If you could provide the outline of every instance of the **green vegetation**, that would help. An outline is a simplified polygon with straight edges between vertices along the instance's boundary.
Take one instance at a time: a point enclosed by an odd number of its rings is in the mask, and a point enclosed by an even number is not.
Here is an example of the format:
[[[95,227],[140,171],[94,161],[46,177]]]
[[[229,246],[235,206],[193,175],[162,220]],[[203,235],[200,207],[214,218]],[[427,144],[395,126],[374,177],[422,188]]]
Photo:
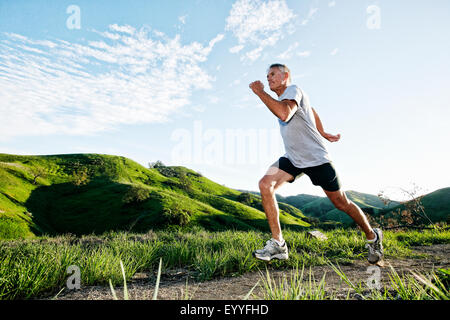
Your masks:
[[[86,235],[78,237],[71,235],[63,235],[55,237],[38,237],[34,239],[7,241],[0,242],[0,299],[23,299],[35,297],[45,294],[54,295],[66,286],[68,275],[66,271],[68,266],[77,265],[81,272],[81,285],[108,285],[110,278],[112,286],[124,283],[119,261],[122,261],[127,281],[136,273],[155,270],[162,258],[162,271],[179,268],[187,269],[197,280],[208,280],[219,277],[240,275],[250,271],[264,270],[267,264],[252,257],[252,252],[262,247],[267,239],[267,233],[256,231],[241,231],[231,230],[220,232],[210,232],[197,227],[190,231],[176,230],[158,230],[140,234],[124,232],[108,232],[102,235]],[[290,249],[290,259],[286,261],[273,261],[270,266],[277,269],[290,269],[300,266],[326,265],[330,262],[337,264],[346,264],[358,259],[365,259],[366,253],[364,237],[355,230],[339,229],[325,232],[329,240],[323,241],[308,238],[306,232],[285,230],[285,237]],[[450,231],[429,230],[409,236],[409,232],[385,232],[385,254],[387,258],[420,257],[410,250],[410,244],[450,243]]]
[[[315,196],[306,194],[297,194],[299,195],[285,197],[278,195],[276,196],[278,201],[292,206],[303,212],[307,221],[316,226],[321,228],[328,229],[339,227],[354,227],[355,225],[353,220],[345,213],[335,208],[331,201],[326,197]],[[361,208],[369,215],[373,215],[392,209],[401,203],[393,201],[386,203],[378,196],[352,191],[345,191],[347,197]],[[250,192],[254,195],[260,195],[256,192]],[[446,207],[450,209],[450,204]]]
[[[214,182],[187,168],[179,166],[165,166],[160,160],[152,163],[146,168],[131,160],[123,157],[97,154],[78,154],[39,156],[23,156],[0,154],[0,239],[28,238],[40,235],[55,235],[69,233],[80,235],[92,233],[99,234],[109,231],[120,231],[145,232],[151,229],[161,229],[174,226],[188,229],[197,226],[213,231],[223,231],[228,229],[269,231],[260,197],[257,193],[234,190]],[[448,223],[450,203],[450,188],[445,188],[406,203],[386,202],[381,197],[350,191],[346,195],[367,213],[371,222],[386,228],[396,225],[421,225],[439,222]],[[355,227],[354,222],[348,215],[334,208],[328,198],[306,195],[284,197],[278,196],[281,224],[286,228],[299,231],[312,225],[326,230],[338,227]]]
[[[379,221],[387,221],[392,220],[400,224],[412,224],[417,225],[443,222],[447,223],[450,222],[450,188],[443,188],[422,196],[416,196],[413,191],[408,193],[411,199],[411,200],[397,205],[389,209],[382,210],[377,212],[373,215],[373,218]]]
[[[218,184],[187,168],[178,166],[167,167],[159,161],[146,168],[127,158],[116,156],[93,154],[79,154],[40,156],[23,156],[0,154],[0,239],[28,238],[38,235],[55,235],[69,233],[78,235],[95,233],[99,234],[109,231],[122,231],[145,232],[151,229],[165,228],[172,225],[188,228],[200,226],[209,230],[226,230],[231,228],[239,230],[269,230],[262,207],[260,197],[253,195],[246,197],[243,193]],[[280,219],[284,226],[298,230],[310,226],[302,212],[298,209],[287,204],[280,204]]]
[[[277,281],[271,277],[270,272],[266,269],[266,277],[262,276],[261,279],[263,290],[264,288],[262,297],[256,296],[256,298],[267,300],[332,300],[336,297],[332,294],[328,294],[325,289],[325,274],[320,280],[318,284],[310,268],[308,275],[305,274],[305,267],[303,264],[300,272],[298,266],[291,270],[290,280],[285,278]]]
[[[266,268],[266,263],[253,259],[252,252],[263,246],[268,236],[268,226],[259,196],[253,193],[234,190],[218,184],[187,168],[178,166],[166,166],[158,160],[146,168],[127,158],[116,156],[93,154],[81,154],[38,156],[21,156],[0,154],[0,299],[21,299],[55,294],[66,286],[67,266],[76,265],[81,269],[81,285],[118,285],[131,278],[135,273],[154,270],[162,259],[162,271],[179,267],[187,270],[198,280],[207,280],[224,276],[232,276]],[[318,208],[331,217],[334,211],[319,197],[309,196],[302,199],[291,197],[279,200],[280,218],[290,250],[290,259],[284,262],[276,261],[271,263],[272,268],[295,268],[329,264],[345,264],[366,257],[365,240],[357,231],[338,228],[336,223],[329,224],[335,229],[327,231],[327,224],[320,215],[307,217],[296,205],[306,208]],[[431,230],[398,232],[385,232],[385,256],[390,257],[419,257],[410,251],[410,246],[450,243],[450,230],[434,226]],[[413,209],[439,220],[448,219],[448,188],[421,198],[420,206],[414,204]],[[384,211],[380,203],[371,196],[353,192],[347,194],[356,202],[371,208],[374,217]],[[305,230],[313,224],[321,226],[329,238],[325,241],[307,238]],[[306,292],[304,297],[323,297],[322,286],[319,282],[319,287]],[[298,279],[292,279],[293,286],[298,289],[288,297],[297,297],[301,292]],[[414,283],[405,293],[415,296],[420,290]],[[440,296],[448,294],[439,287],[439,277],[434,292]],[[425,284],[422,275],[413,275],[413,279]],[[398,284],[414,280],[395,278]]]
[[[351,191],[345,191],[347,197],[361,208],[369,217],[372,223],[375,223],[384,227],[390,227],[398,225],[421,226],[433,223],[446,223],[450,222],[450,188],[443,188],[422,196],[417,196],[417,190],[408,191],[402,190],[411,200],[401,203],[384,198],[382,192],[378,196]],[[340,226],[344,227],[351,226],[355,226],[354,222],[348,215],[334,207],[330,200],[326,197],[322,197],[300,194],[299,195],[286,197],[277,196],[277,200],[291,205],[299,209],[306,215],[308,220],[323,228]]]

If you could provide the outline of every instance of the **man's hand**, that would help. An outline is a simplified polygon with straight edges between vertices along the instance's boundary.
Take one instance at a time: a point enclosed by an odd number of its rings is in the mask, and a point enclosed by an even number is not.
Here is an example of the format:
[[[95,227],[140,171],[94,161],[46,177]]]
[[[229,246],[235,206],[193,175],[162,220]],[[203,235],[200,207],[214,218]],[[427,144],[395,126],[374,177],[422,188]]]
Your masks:
[[[331,142],[335,142],[339,141],[341,136],[340,134],[334,135],[327,133],[324,132],[322,135],[325,139]]]
[[[258,95],[263,92],[264,92],[264,86],[262,82],[260,81],[255,81],[251,83],[250,84],[249,86],[255,94]]]

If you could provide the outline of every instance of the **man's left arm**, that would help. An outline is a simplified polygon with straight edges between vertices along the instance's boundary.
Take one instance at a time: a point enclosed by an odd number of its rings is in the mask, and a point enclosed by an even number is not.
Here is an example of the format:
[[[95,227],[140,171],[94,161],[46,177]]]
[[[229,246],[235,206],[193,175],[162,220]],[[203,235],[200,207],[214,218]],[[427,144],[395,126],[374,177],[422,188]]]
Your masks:
[[[330,134],[325,132],[321,121],[319,116],[314,109],[315,108],[311,108],[313,112],[316,124],[317,129],[322,136],[323,137],[329,141],[331,142],[335,142],[339,141],[340,137],[340,134],[334,135]]]

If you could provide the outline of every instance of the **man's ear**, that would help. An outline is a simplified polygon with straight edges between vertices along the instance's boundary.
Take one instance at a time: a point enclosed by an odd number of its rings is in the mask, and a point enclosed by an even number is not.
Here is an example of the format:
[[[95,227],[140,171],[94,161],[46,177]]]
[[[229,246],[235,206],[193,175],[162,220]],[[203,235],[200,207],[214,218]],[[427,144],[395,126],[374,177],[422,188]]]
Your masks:
[[[284,83],[288,84],[289,78],[289,74],[290,73],[286,72],[284,74]]]

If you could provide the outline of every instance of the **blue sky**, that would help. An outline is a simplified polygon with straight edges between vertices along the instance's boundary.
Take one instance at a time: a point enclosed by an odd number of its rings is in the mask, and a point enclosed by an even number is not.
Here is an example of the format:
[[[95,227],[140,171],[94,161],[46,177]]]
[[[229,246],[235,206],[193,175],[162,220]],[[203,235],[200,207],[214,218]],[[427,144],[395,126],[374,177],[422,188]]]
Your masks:
[[[450,72],[448,31],[450,27],[450,4],[447,0],[423,1],[354,0],[294,1],[289,0],[95,1],[50,1],[0,0],[0,115],[3,124],[0,128],[0,153],[24,154],[102,153],[126,156],[144,165],[159,159],[167,165],[184,165],[217,182],[236,189],[258,190],[258,182],[269,166],[284,153],[277,120],[247,87],[254,80],[265,80],[267,67],[274,62],[286,63],[291,68],[293,81],[308,94],[312,105],[320,115],[326,131],[343,135],[340,142],[326,143],[345,189],[376,194],[382,190],[393,197],[402,198],[399,188],[412,190],[414,182],[423,193],[449,186],[450,174],[447,168],[450,152],[446,146],[450,137],[447,122],[450,117]],[[278,192],[283,195],[304,193],[324,195],[321,189],[312,185],[308,177],[303,177],[295,183],[283,186]]]

